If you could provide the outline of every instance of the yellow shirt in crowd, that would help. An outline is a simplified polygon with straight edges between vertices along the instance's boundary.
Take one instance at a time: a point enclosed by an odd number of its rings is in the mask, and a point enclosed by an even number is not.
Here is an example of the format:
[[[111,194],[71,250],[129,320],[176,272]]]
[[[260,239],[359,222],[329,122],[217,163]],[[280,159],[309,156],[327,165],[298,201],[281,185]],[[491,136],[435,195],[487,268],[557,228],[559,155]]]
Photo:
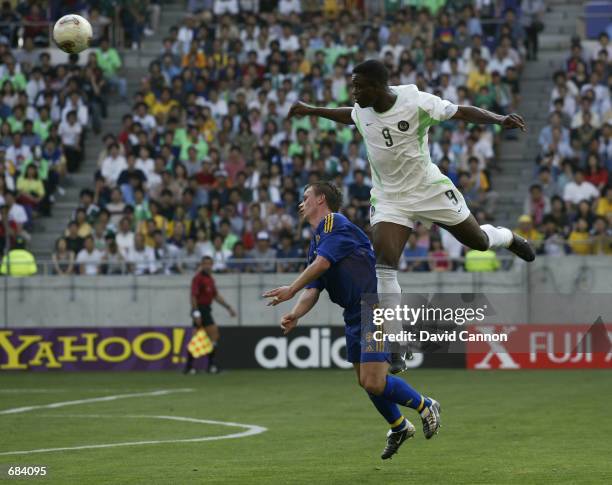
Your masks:
[[[570,246],[572,250],[575,254],[583,255],[587,255],[592,254],[592,244],[590,240],[590,236],[588,232],[574,231],[570,233],[568,240]]]

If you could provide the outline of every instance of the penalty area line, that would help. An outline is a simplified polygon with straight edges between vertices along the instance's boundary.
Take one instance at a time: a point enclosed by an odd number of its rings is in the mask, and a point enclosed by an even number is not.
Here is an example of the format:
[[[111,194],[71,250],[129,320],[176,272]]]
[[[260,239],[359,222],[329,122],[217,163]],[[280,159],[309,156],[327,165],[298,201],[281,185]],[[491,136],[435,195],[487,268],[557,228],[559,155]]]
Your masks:
[[[15,455],[21,455],[52,452],[63,451],[72,451],[107,448],[161,444],[190,443],[213,441],[227,439],[242,438],[266,432],[267,428],[261,426],[248,424],[194,418],[178,416],[156,415],[105,415],[87,414],[85,415],[53,415],[54,417],[77,418],[101,418],[114,419],[118,418],[133,419],[153,419],[177,421],[208,425],[218,425],[232,427],[246,428],[244,431],[225,435],[183,439],[151,440],[85,445],[68,447],[46,448],[41,449],[0,452],[0,456]]]
[[[52,409],[75,405],[111,401],[128,398],[166,395],[171,393],[192,392],[194,388],[185,388],[181,389],[170,389],[147,392],[114,395],[70,401],[65,401],[40,405],[27,406],[0,410],[0,415],[16,414],[39,409]]]

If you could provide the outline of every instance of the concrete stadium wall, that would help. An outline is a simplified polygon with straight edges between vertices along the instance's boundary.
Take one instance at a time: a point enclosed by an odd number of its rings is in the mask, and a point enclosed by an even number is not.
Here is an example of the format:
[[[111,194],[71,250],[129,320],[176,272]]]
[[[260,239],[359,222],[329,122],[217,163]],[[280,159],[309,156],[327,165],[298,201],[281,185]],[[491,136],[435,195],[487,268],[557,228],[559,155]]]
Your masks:
[[[0,327],[99,327],[122,326],[189,326],[189,300],[190,276],[122,276],[76,277],[70,278],[41,276],[26,278],[0,278],[3,296],[0,300]],[[518,261],[510,271],[480,274],[456,272],[450,273],[400,273],[400,283],[405,293],[473,293],[522,295],[525,307],[529,306],[536,294],[610,294],[608,314],[612,308],[612,257],[581,257],[573,256],[563,258],[539,258],[531,266]],[[214,315],[218,323],[224,326],[275,325],[293,303],[286,303],[274,308],[266,307],[261,295],[265,290],[289,283],[295,275],[288,274],[216,275],[217,285],[223,296],[240,312],[238,317],[230,318],[224,309],[215,304]],[[302,320],[303,325],[343,325],[341,310],[323,295],[313,312]]]

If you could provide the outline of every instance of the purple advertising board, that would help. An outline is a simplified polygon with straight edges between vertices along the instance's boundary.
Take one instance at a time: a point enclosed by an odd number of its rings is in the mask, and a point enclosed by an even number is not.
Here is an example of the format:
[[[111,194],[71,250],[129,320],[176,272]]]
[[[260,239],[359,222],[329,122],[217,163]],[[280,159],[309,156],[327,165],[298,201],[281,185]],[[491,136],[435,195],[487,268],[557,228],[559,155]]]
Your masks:
[[[114,328],[68,328],[10,329],[0,330],[0,370],[61,370],[65,371],[98,370],[164,370],[175,369],[183,362],[186,346],[191,336],[191,328],[165,327],[116,327]]]

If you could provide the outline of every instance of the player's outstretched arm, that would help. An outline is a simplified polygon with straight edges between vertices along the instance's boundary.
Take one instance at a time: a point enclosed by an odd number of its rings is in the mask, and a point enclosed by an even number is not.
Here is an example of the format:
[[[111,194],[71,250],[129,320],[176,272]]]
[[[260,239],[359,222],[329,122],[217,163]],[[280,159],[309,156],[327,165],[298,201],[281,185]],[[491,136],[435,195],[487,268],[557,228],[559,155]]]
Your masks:
[[[308,116],[312,115],[329,119],[333,121],[349,125],[354,124],[354,122],[351,116],[352,108],[348,107],[335,108],[315,107],[299,101],[292,105],[288,114],[288,118],[295,117]]]
[[[497,124],[502,126],[507,129],[519,128],[521,131],[526,132],[526,124],[522,116],[515,113],[507,115],[499,115],[487,110],[472,106],[466,106],[460,105],[455,115],[450,119],[461,120],[472,123],[485,124]]]
[[[275,306],[294,297],[300,290],[310,283],[316,280],[325,273],[330,266],[330,262],[325,258],[321,256],[317,256],[313,262],[305,269],[291,285],[279,287],[262,294],[264,298],[273,298],[268,302],[267,306]]]

